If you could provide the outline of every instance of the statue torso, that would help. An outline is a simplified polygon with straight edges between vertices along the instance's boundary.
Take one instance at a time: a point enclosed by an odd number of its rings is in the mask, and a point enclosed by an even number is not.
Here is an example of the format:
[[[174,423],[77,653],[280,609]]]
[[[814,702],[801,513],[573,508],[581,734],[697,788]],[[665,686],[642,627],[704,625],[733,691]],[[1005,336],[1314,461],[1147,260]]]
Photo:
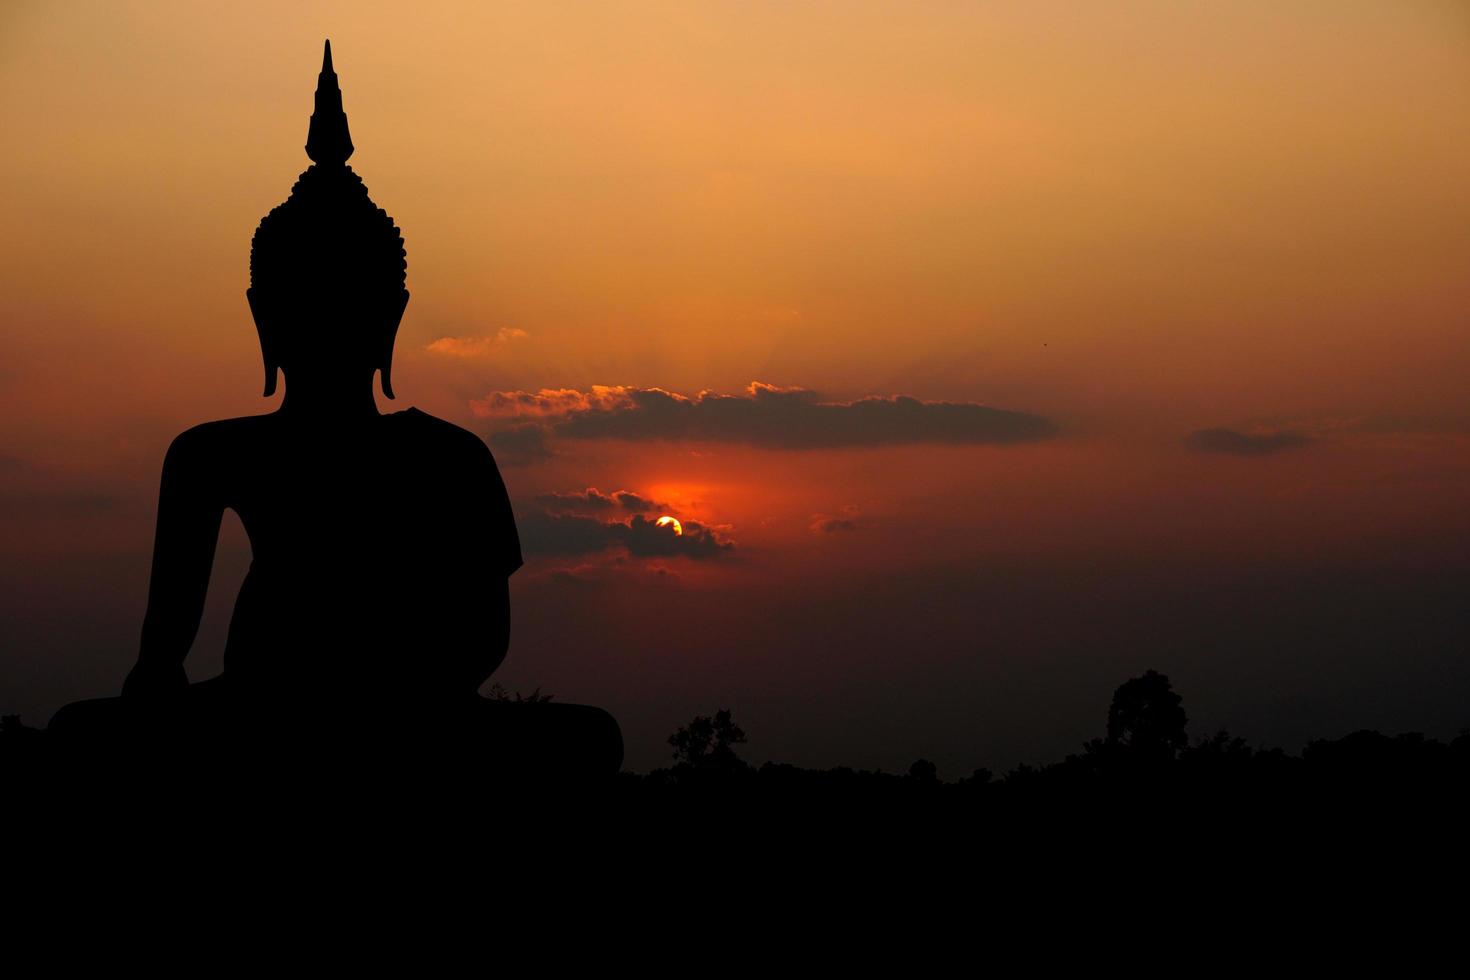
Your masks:
[[[236,603],[225,652],[226,673],[268,685],[312,688],[393,687],[430,682],[438,664],[466,645],[485,641],[474,614],[487,589],[520,564],[519,544],[505,489],[488,450],[476,435],[412,409],[333,429],[296,426],[278,414],[219,423],[218,491],[223,504],[237,512],[251,541],[252,563]]]

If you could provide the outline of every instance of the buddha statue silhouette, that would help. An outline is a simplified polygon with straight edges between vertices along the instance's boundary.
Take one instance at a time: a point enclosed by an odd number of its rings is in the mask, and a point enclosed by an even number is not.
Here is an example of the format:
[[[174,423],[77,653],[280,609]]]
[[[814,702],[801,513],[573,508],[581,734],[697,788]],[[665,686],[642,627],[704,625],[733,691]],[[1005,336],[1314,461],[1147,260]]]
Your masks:
[[[59,744],[82,750],[137,741],[188,743],[206,752],[271,735],[291,742],[366,730],[435,734],[437,749],[458,748],[489,767],[560,774],[615,774],[622,760],[618,725],[606,712],[586,706],[489,701],[476,693],[506,655],[509,635],[509,577],[523,562],[506,488],[487,445],[473,433],[414,409],[381,415],[372,390],[376,372],[385,397],[394,399],[391,367],[395,337],[408,301],[404,240],[346,162],[354,150],[327,42],[306,147],[312,162],[286,200],[262,219],[252,241],[247,299],[259,336],[268,398],[284,372],[285,396],[274,413],[200,424],[176,437],[164,460],[149,595],[137,662],[124,682],[122,697],[79,702],[60,709],[49,727]],[[236,511],[249,537],[253,557],[230,620],[221,676],[190,685],[182,666],[199,626],[224,509]]]

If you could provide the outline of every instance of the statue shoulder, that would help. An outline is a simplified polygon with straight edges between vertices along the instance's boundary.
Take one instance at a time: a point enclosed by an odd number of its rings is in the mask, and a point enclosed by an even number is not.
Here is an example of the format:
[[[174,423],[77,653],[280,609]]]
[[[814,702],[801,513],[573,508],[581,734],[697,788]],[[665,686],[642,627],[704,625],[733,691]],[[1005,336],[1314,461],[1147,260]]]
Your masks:
[[[215,455],[221,452],[237,452],[242,443],[254,441],[261,437],[269,423],[270,416],[248,416],[207,422],[188,428],[174,438],[168,450],[167,458],[187,461]]]
[[[416,408],[410,408],[393,415],[404,425],[413,429],[416,436],[432,440],[442,445],[446,450],[470,456],[486,456],[490,454],[489,448],[479,435],[456,424],[421,411]]]
[[[185,430],[173,439],[164,457],[162,472],[162,487],[165,494],[186,491],[189,496],[198,498],[201,493],[210,499],[221,499],[225,488],[235,481],[242,467],[249,467],[260,455],[258,448],[264,441],[265,417],[253,416],[202,423]]]

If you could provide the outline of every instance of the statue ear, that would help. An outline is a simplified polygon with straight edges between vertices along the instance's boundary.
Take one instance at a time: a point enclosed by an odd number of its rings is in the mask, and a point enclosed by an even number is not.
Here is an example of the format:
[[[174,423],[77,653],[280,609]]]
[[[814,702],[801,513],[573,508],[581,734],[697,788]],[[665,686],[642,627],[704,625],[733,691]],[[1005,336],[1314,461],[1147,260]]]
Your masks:
[[[259,338],[265,367],[265,381],[263,397],[271,397],[276,393],[278,373],[278,362],[274,355],[273,346],[268,337],[267,317],[263,316],[261,308],[257,306],[256,298],[252,288],[247,288],[246,295]]]
[[[395,313],[388,324],[382,339],[383,345],[379,364],[380,380],[383,393],[390,400],[395,398],[392,386],[391,374],[393,351],[397,333],[410,295],[407,290],[403,290]]]

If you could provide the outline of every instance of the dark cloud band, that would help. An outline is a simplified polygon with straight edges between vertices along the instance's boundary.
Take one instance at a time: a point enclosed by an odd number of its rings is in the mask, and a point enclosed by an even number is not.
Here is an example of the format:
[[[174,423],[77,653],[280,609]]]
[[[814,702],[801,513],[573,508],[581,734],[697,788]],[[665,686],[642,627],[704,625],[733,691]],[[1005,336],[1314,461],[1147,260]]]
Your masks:
[[[547,513],[595,514],[619,512],[637,514],[668,511],[670,507],[631,491],[619,490],[606,495],[595,488],[588,488],[583,491],[542,493],[534,499]]]
[[[1195,431],[1187,436],[1185,442],[1188,447],[1198,452],[1245,456],[1262,456],[1305,447],[1313,441],[1308,437],[1292,431],[1283,431],[1261,434],[1244,433],[1225,428],[1213,428]]]
[[[1012,444],[1036,441],[1056,435],[1057,426],[1045,417],[965,402],[929,402],[904,395],[864,398],[847,402],[825,402],[813,391],[754,382],[740,396],[703,392],[691,397],[657,388],[595,387],[587,392],[565,389],[536,392],[498,392],[471,404],[479,417],[498,419],[509,432],[537,431],[578,439],[677,440],[741,443],[776,449],[854,448],[921,443],[978,444]]]
[[[685,557],[693,559],[716,558],[733,550],[734,544],[697,522],[684,521],[681,535],[638,514],[627,521],[606,521],[578,514],[557,514],[541,512],[520,517],[517,522],[523,549],[529,553],[553,556],[589,555],[620,547],[636,557]]]

